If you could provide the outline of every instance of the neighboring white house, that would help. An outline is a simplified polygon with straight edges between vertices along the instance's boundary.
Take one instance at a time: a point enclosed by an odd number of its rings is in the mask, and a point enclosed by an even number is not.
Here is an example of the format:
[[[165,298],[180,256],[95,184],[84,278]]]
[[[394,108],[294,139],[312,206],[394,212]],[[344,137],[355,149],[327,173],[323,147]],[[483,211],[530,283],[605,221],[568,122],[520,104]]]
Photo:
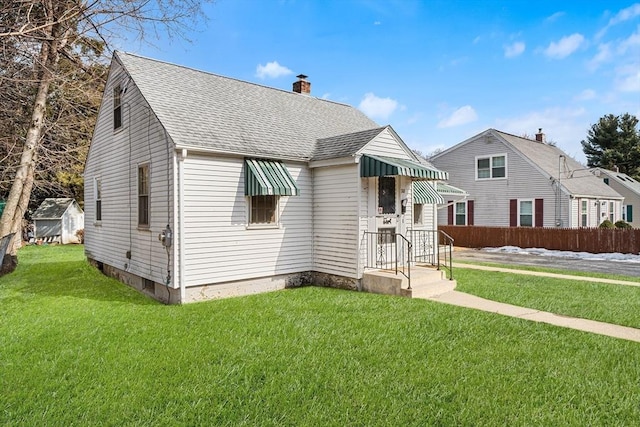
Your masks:
[[[488,129],[434,156],[430,161],[438,168],[451,173],[450,183],[463,189],[469,193],[468,198],[457,202],[451,198],[449,213],[438,217],[439,224],[492,226],[564,227],[568,228],[595,227],[607,218],[614,222],[621,219],[623,197],[592,174],[589,170],[555,146],[546,143],[541,128],[533,140],[492,129]]]
[[[377,248],[368,247],[365,232],[390,231],[404,235],[413,222],[413,182],[417,180],[443,180],[447,174],[420,162],[389,125],[381,127],[351,106],[310,96],[310,84],[302,74],[291,92],[241,81],[117,51],[113,58],[85,169],[85,252],[90,261],[107,273],[166,302],[175,303],[272,290],[305,283],[360,289],[367,254]],[[422,226],[435,231],[436,225],[433,217],[424,216]]]
[[[75,200],[71,198],[46,198],[32,215],[34,223],[35,233],[36,240],[41,240],[45,242],[66,244],[75,243],[81,243],[81,239],[75,233],[84,228],[84,213]]]
[[[640,182],[629,176],[618,171],[614,171],[601,168],[594,168],[592,171],[596,177],[602,179],[604,183],[608,185],[612,188],[624,198],[624,203],[622,207],[622,219],[635,228],[640,228]]]

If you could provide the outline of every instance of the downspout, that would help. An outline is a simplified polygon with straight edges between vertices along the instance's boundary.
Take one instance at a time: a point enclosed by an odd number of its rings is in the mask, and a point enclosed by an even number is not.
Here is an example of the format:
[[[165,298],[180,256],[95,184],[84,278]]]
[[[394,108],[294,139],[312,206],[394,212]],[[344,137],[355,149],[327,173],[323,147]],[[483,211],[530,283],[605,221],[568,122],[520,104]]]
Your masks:
[[[361,261],[361,244],[360,235],[361,223],[362,219],[360,214],[361,212],[362,194],[361,196],[362,188],[362,183],[360,175],[360,168],[359,159],[356,159],[356,179],[357,201],[357,210],[356,214],[358,219],[356,235],[356,273],[357,285],[358,291],[362,291]]]
[[[187,149],[183,148],[178,159],[178,199],[179,197],[178,205],[179,212],[178,231],[178,235],[179,245],[178,249],[179,253],[179,275],[180,297],[180,303],[184,305],[186,293],[185,284],[185,255],[184,250],[185,246],[184,231],[184,161],[188,153]]]

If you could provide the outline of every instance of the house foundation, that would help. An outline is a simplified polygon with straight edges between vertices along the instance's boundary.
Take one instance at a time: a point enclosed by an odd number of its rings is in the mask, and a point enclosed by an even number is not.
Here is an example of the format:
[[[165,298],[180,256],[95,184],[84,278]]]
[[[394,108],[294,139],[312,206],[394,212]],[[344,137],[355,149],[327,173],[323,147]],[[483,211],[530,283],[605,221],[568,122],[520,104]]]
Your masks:
[[[214,284],[188,287],[185,290],[185,300],[181,303],[186,303],[242,296],[305,286],[317,286],[358,291],[360,284],[360,280],[326,273],[308,271],[304,272]],[[180,290],[139,276],[113,266],[102,263],[91,258],[87,258],[88,262],[104,274],[117,280],[156,300],[166,304],[180,304]]]

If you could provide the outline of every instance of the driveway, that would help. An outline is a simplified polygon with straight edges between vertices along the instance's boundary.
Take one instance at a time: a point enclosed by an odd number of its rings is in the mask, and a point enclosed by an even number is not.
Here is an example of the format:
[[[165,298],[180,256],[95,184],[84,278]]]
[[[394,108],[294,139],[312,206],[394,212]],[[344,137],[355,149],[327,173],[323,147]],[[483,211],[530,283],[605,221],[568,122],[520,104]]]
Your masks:
[[[453,256],[454,262],[460,261],[488,262],[492,263],[518,265],[524,265],[560,269],[572,271],[590,272],[612,274],[617,274],[629,276],[640,277],[640,264],[627,262],[613,261],[604,261],[577,259],[562,257],[547,256],[532,254],[490,252],[482,249],[473,249],[456,247]]]

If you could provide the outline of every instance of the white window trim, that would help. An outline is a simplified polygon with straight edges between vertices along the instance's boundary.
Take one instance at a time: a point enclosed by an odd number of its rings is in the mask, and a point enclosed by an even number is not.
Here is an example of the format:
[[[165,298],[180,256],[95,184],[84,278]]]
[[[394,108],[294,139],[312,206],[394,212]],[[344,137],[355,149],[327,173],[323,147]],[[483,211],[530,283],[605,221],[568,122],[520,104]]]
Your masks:
[[[94,209],[94,226],[98,226],[102,224],[102,215],[103,211],[102,206],[102,196],[101,194],[99,199],[98,197],[98,187],[101,186],[101,178],[97,177],[93,177],[93,181]],[[98,199],[101,203],[100,214],[101,219],[97,221],[97,205]]]
[[[152,193],[151,184],[151,174],[152,176],[151,166],[150,162],[145,162],[137,165],[136,172],[136,222],[138,230],[149,230],[151,227],[151,219],[152,215],[151,200],[151,191]],[[139,185],[140,173],[140,168],[146,167],[147,171],[147,180],[148,192],[146,195],[147,199],[148,217],[148,224],[141,224],[139,220],[140,220],[140,189]]]
[[[412,223],[415,225],[424,225],[424,204],[414,203],[413,206],[412,217],[413,215],[412,221],[413,219]],[[416,216],[416,207],[418,207],[420,214],[417,218]],[[416,219],[420,219],[417,222]]]
[[[500,180],[504,180],[508,178],[508,158],[507,153],[499,153],[497,154],[487,155],[483,155],[475,156],[474,170],[475,175],[474,176],[476,181]],[[492,175],[493,169],[492,164],[493,166],[493,158],[497,157],[504,157],[505,161],[505,176],[503,177],[494,178]],[[489,169],[491,177],[486,178],[478,178],[478,159],[489,159],[490,166]]]
[[[281,228],[280,219],[280,201],[282,196],[275,195],[272,197],[276,197],[275,216],[275,223],[267,223],[253,224],[251,223],[252,201],[252,196],[246,196],[246,204],[247,208],[246,219],[247,224],[246,229],[251,230],[277,229]]]
[[[531,226],[524,226],[527,227],[535,227],[536,222],[535,213],[535,199],[517,199],[517,221],[518,227],[522,226],[520,221],[521,217],[521,203],[524,202],[531,202],[532,209],[530,210],[532,211],[531,215],[532,217]]]
[[[464,201],[454,202],[454,207],[453,224],[456,225],[464,225],[464,226],[468,225],[468,204],[466,200]],[[458,217],[457,208],[458,204],[463,204],[464,206],[464,224],[458,224],[457,221],[457,215]]]
[[[580,227],[590,227],[590,214],[589,216],[590,210],[590,204],[591,204],[589,199],[580,199],[580,204],[579,208],[580,214]],[[586,205],[586,210],[583,210],[583,205]],[[586,221],[584,221],[586,224],[583,225],[583,216]]]

